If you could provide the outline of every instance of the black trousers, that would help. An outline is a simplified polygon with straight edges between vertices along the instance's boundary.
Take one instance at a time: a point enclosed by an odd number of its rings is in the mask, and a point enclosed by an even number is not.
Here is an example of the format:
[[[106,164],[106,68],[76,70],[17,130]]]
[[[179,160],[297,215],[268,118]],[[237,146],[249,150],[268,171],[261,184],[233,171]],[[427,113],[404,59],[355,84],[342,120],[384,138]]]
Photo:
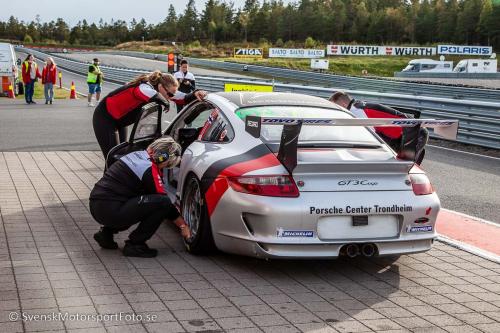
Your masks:
[[[105,161],[110,150],[118,144],[126,141],[127,131],[126,127],[121,127],[117,125],[117,124],[108,113],[105,106],[105,103],[99,103],[94,112],[93,117],[93,129],[99,145],[104,156]],[[117,131],[118,133],[118,138],[117,135]]]
[[[155,194],[151,194],[132,198],[125,202],[102,200],[91,199],[89,204],[91,214],[98,223],[104,226],[104,231],[115,233],[126,230],[135,224],[139,223],[138,227],[130,233],[129,240],[135,244],[140,244],[145,242],[151,238],[157,230],[164,219],[173,221],[180,215],[177,209],[171,202],[167,195]]]

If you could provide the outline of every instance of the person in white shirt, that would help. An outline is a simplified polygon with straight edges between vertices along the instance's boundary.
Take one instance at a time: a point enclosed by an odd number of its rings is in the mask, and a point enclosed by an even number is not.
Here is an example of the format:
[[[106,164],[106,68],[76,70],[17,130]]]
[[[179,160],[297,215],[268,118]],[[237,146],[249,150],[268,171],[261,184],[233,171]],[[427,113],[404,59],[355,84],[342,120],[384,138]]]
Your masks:
[[[179,86],[178,90],[181,92],[188,94],[192,92],[196,89],[195,86],[195,79],[194,75],[190,72],[188,70],[188,61],[184,59],[183,59],[180,64],[180,70],[174,73],[174,77],[178,80],[179,84]]]

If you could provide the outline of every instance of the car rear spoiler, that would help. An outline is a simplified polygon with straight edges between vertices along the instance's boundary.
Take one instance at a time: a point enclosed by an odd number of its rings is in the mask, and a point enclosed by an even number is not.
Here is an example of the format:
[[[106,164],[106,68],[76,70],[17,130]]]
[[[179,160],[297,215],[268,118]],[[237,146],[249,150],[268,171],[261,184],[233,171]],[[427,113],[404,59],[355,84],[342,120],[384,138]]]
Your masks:
[[[291,174],[297,163],[297,151],[298,139],[302,126],[363,126],[392,127],[396,126],[403,127],[417,127],[434,128],[434,133],[444,138],[450,140],[456,140],[458,129],[458,120],[415,119],[385,118],[305,118],[273,117],[246,116],[245,123],[245,130],[255,138],[260,138],[262,125],[284,125],[278,154],[278,158]]]

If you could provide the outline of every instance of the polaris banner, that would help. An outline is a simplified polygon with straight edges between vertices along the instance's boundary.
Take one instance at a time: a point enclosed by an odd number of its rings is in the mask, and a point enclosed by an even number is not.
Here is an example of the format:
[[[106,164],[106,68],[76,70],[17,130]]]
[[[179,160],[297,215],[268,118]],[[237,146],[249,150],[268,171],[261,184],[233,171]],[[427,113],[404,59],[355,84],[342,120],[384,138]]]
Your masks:
[[[493,51],[491,46],[471,46],[449,45],[438,45],[438,54],[461,55],[475,55],[486,56],[491,55]]]
[[[269,48],[269,58],[323,58],[325,55],[325,50],[321,49],[295,49],[273,48]]]
[[[263,49],[261,48],[234,48],[234,57],[237,58],[262,58],[263,56]]]
[[[369,56],[377,55],[382,56],[431,56],[436,54],[436,47],[414,47],[392,46],[378,46],[356,45],[327,45],[327,55],[346,55]]]

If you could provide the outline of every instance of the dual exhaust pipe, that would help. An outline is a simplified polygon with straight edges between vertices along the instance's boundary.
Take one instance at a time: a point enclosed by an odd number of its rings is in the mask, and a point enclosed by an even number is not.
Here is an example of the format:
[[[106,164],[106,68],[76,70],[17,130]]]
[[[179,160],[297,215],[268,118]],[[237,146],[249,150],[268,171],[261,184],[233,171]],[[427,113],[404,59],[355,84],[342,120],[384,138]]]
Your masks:
[[[372,257],[376,254],[377,250],[377,248],[375,244],[371,243],[360,244],[352,243],[353,244],[348,244],[344,247],[345,255],[351,258],[358,257],[356,256],[361,255],[365,257]]]

